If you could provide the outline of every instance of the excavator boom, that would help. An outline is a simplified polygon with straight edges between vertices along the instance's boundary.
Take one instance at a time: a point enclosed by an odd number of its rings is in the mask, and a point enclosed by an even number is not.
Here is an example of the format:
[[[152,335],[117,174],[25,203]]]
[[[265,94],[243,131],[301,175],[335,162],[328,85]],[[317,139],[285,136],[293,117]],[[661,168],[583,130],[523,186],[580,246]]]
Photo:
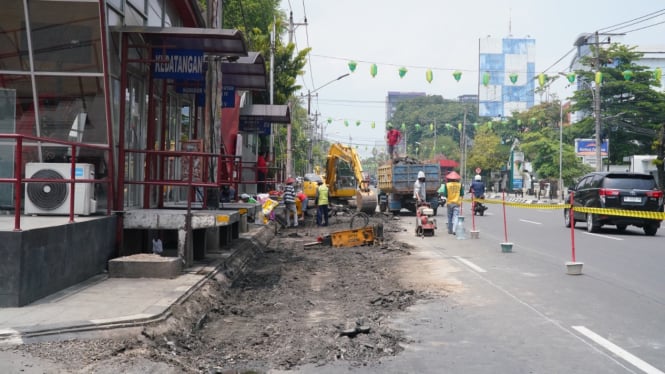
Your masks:
[[[377,204],[376,195],[370,188],[369,177],[363,170],[360,159],[354,148],[340,143],[335,143],[331,145],[327,158],[325,181],[329,188],[331,198],[351,200],[355,195],[357,210],[370,214],[374,213]]]

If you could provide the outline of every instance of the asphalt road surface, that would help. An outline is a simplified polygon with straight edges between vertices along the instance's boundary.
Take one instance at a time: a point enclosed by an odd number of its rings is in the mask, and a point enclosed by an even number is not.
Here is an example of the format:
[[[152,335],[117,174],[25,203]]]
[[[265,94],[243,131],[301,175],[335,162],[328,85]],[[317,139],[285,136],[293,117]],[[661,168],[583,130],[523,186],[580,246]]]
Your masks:
[[[621,235],[612,227],[603,228],[599,234],[587,234],[584,223],[579,223],[574,231],[576,260],[583,263],[583,275],[568,275],[566,264],[572,257],[571,230],[564,227],[562,209],[506,208],[506,227],[501,205],[492,204],[484,217],[475,216],[475,226],[480,239],[471,239],[469,233],[474,223],[471,216],[465,215],[466,240],[459,240],[445,232],[445,208],[438,214],[439,226],[435,237],[417,238],[414,234],[414,217],[401,217],[405,230],[397,238],[417,246],[412,255],[437,263],[438,271],[422,269],[433,277],[445,277],[453,290],[448,297],[419,303],[392,321],[395,327],[404,331],[413,340],[401,355],[384,360],[378,368],[350,368],[352,372],[444,373],[665,373],[665,267],[664,228],[654,237],[645,236],[641,228],[631,227]],[[303,372],[333,373],[341,368],[332,366],[323,368],[303,368]],[[513,253],[502,253],[501,242],[513,242]]]

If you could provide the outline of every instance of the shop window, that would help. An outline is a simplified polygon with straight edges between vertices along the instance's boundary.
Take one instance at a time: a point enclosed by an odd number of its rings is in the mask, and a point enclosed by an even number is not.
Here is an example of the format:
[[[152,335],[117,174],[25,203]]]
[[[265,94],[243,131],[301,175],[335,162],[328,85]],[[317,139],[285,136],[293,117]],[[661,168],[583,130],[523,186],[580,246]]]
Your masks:
[[[99,6],[97,2],[74,2],[61,1],[55,2],[39,2],[31,1],[30,6],[30,28],[34,62],[36,71],[81,72],[103,72],[101,54],[102,50],[100,33]],[[25,39],[22,43],[28,43]]]
[[[0,38],[0,70],[29,70],[28,47],[26,41],[27,39],[24,19],[23,4],[22,0],[6,0],[2,2],[2,9],[0,12]]]

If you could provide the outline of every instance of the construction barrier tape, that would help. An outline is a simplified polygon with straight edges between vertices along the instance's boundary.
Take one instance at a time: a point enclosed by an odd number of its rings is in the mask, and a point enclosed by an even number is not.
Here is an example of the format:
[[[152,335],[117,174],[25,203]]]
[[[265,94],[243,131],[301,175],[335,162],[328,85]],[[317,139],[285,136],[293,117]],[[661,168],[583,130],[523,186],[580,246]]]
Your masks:
[[[633,217],[658,220],[665,220],[665,213],[661,212],[629,210],[587,207],[577,207],[574,209],[576,212],[589,213],[600,215],[614,216]],[[570,204],[535,203],[530,204],[518,202],[513,202],[505,201],[505,206],[533,209],[570,209]],[[474,201],[484,204],[504,204],[504,201],[493,199],[477,199]],[[463,199],[464,202],[472,203],[473,199]]]

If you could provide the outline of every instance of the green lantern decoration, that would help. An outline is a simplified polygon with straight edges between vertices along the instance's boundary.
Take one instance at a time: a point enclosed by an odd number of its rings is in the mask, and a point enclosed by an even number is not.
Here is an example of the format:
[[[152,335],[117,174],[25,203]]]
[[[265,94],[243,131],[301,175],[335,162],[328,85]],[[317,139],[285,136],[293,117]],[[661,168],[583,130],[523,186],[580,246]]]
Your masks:
[[[576,77],[575,73],[573,73],[571,72],[566,75],[567,80],[572,84],[575,81]]]
[[[392,130],[393,126],[391,122],[387,122],[386,125],[386,129],[390,130],[391,128]]]
[[[509,78],[512,84],[515,84],[517,82],[518,78],[518,74],[516,73],[511,73],[509,76]]]
[[[421,127],[419,123],[416,123],[415,125],[415,129],[418,130],[420,130]]]
[[[430,130],[430,131],[434,131],[434,124],[432,123],[431,122],[429,126]]]
[[[489,122],[488,120],[487,125],[489,130],[492,130],[492,122]]]
[[[454,71],[452,74],[455,80],[458,82],[460,81],[462,74],[462,72],[460,71]]]
[[[462,129],[462,125],[463,127],[462,123],[458,123],[458,129],[461,134]]]
[[[327,118],[327,123],[330,124],[332,123],[333,119],[330,117]]]
[[[599,85],[603,82],[603,73],[599,71],[595,73],[595,83]]]
[[[484,72],[482,76],[482,83],[486,88],[489,84],[490,80],[490,73],[488,72]]]
[[[401,130],[404,131],[406,130],[406,126],[405,123],[402,123],[401,126]]]
[[[426,73],[425,74],[426,79],[428,83],[432,83],[431,82],[433,79],[433,73],[431,69],[427,69]]]
[[[344,124],[346,128],[347,127],[349,126],[349,121],[348,120],[344,120]]]
[[[517,125],[520,126],[521,126],[522,122],[521,119],[518,119],[517,121]]]
[[[398,70],[399,77],[402,78],[406,75],[407,71],[408,71],[406,67],[400,67]]]
[[[373,120],[371,123],[371,128],[374,129],[375,127],[375,123]]]
[[[658,82],[656,83],[660,85],[662,74],[662,69],[659,67],[654,70],[653,75],[654,79]]]
[[[538,76],[538,81],[541,88],[544,86],[547,81],[547,77],[544,73],[540,73]]]
[[[378,68],[376,64],[372,64],[370,67],[370,73],[373,78],[377,75],[378,69]]]
[[[361,125],[361,121],[357,120],[356,122],[356,126],[359,127]]]
[[[447,128],[452,128],[452,125],[449,123],[445,123],[444,127],[445,126]]]
[[[352,73],[355,72],[357,66],[357,62],[353,61],[349,61],[348,64],[349,69]]]
[[[630,81],[633,77],[634,75],[633,71],[629,70],[626,70],[622,72],[622,76],[623,75],[625,81]]]

